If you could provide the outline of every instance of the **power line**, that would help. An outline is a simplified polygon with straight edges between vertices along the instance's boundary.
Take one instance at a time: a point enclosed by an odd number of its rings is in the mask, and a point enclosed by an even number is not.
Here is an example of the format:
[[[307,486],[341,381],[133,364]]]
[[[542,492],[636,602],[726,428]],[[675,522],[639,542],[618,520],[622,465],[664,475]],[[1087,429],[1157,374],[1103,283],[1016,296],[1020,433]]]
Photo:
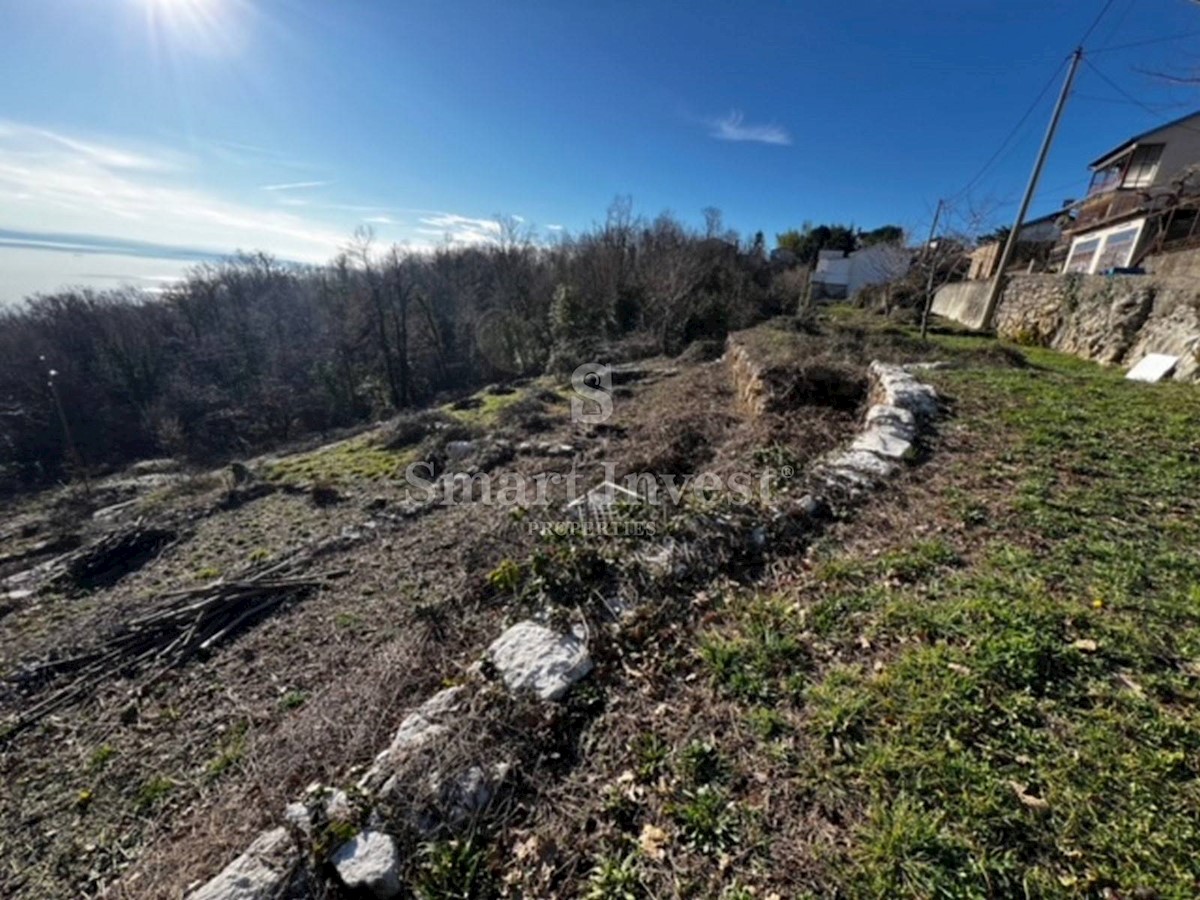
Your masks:
[[[1168,120],[1163,117],[1161,111],[1155,109],[1124,89],[1089,60],[1085,56],[1084,61],[1088,68],[1110,87],[1132,104],[1151,114],[1161,124],[1167,124]],[[1177,127],[1186,130],[1200,133],[1200,129],[1180,123]]]
[[[1131,100],[1117,97],[1095,95],[1076,92],[1072,95],[1074,99],[1093,102],[1099,102],[1112,103],[1130,106],[1136,105],[1140,105]],[[1181,102],[1180,103],[1162,104],[1153,104],[1152,106],[1160,111],[1195,106],[1191,103]]]
[[[1116,0],[1107,0],[1101,10],[1078,43],[1078,46],[1083,47],[1092,34],[1113,5]]]
[[[1106,46],[1089,50],[1088,54],[1093,55],[1177,41],[1200,36],[1200,30],[1168,36],[1149,39],[1115,45]]]
[[[947,198],[947,202],[951,202],[968,193],[1005,151],[1009,144],[1039,106],[1056,81],[1066,65],[1065,59],[1047,81],[1037,96],[993,154],[963,188]]]

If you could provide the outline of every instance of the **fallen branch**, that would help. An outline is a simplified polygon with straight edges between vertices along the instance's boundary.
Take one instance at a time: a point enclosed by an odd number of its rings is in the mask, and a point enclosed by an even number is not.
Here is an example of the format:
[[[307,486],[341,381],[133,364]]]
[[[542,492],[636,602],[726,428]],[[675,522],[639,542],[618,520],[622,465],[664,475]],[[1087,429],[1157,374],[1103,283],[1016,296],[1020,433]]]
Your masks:
[[[221,582],[168,595],[165,602],[150,613],[130,621],[92,649],[61,659],[53,660],[25,669],[9,682],[22,693],[33,694],[66,675],[69,680],[30,707],[19,713],[0,737],[2,744],[42,718],[91,694],[103,680],[149,668],[158,670],[151,677],[152,682],[187,663],[193,656],[209,652],[290,599],[298,598],[324,583],[322,578],[253,578],[245,581]]]

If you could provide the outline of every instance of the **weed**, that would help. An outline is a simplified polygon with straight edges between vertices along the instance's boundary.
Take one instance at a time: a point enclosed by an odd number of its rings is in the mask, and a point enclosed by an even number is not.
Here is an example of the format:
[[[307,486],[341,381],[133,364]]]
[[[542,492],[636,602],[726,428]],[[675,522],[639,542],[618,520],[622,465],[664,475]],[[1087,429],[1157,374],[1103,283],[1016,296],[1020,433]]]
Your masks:
[[[430,843],[423,846],[414,888],[416,896],[422,900],[490,900],[499,896],[499,888],[489,865],[486,842],[480,837],[474,834],[467,838]]]
[[[739,837],[739,824],[736,806],[723,790],[707,784],[693,791],[683,791],[682,800],[670,807],[670,811],[679,828],[686,844],[693,849],[703,853],[727,852],[735,846]]]
[[[669,753],[669,745],[657,734],[653,732],[648,732],[637,735],[632,742],[632,748],[635,760],[635,774],[638,780],[643,783],[649,783],[657,780],[660,775],[664,773]]]
[[[511,559],[505,558],[487,576],[488,584],[498,591],[506,593],[515,593],[522,583],[523,577],[523,571],[520,564]]]
[[[102,769],[117,755],[117,750],[110,745],[106,744],[97,748],[90,756],[87,765],[88,772],[96,772]]]
[[[694,740],[685,747],[680,757],[680,769],[683,776],[691,785],[700,786],[723,779],[728,773],[728,765],[714,746],[709,742]]]
[[[635,854],[631,853],[622,858],[608,857],[601,858],[592,869],[584,895],[585,900],[639,900],[646,895]]]
[[[770,741],[775,740],[787,733],[789,729],[786,718],[775,709],[764,707],[756,707],[749,711],[748,718],[752,728],[763,741]]]
[[[154,776],[141,785],[136,795],[135,806],[141,812],[147,812],[162,802],[176,786],[176,782],[166,776]]]
[[[215,779],[239,764],[244,756],[247,742],[246,737],[248,726],[244,721],[233,726],[219,743],[216,755],[205,764],[205,774],[210,778]]]
[[[285,711],[289,711],[294,710],[304,705],[308,699],[308,694],[300,690],[292,690],[284,694],[279,701],[280,708]]]

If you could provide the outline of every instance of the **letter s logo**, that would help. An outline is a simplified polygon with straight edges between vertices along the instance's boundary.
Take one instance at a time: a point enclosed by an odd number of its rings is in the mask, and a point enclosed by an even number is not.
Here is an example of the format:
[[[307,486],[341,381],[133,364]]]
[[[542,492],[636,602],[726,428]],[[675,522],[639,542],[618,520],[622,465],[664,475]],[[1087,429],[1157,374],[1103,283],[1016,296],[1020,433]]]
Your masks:
[[[594,363],[585,363],[572,372],[571,383],[576,396],[571,397],[571,412],[573,421],[591,424],[605,421],[613,414],[611,366]]]

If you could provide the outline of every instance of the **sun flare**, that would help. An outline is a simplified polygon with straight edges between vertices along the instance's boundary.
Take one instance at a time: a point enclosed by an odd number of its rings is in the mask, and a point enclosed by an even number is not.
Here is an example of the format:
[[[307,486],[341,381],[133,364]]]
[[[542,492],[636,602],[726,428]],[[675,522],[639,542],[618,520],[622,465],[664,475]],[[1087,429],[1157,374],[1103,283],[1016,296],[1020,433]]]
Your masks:
[[[240,46],[245,22],[234,12],[239,0],[139,0],[143,7],[151,41],[165,49],[170,48],[176,51],[184,49],[210,54],[227,54]]]

